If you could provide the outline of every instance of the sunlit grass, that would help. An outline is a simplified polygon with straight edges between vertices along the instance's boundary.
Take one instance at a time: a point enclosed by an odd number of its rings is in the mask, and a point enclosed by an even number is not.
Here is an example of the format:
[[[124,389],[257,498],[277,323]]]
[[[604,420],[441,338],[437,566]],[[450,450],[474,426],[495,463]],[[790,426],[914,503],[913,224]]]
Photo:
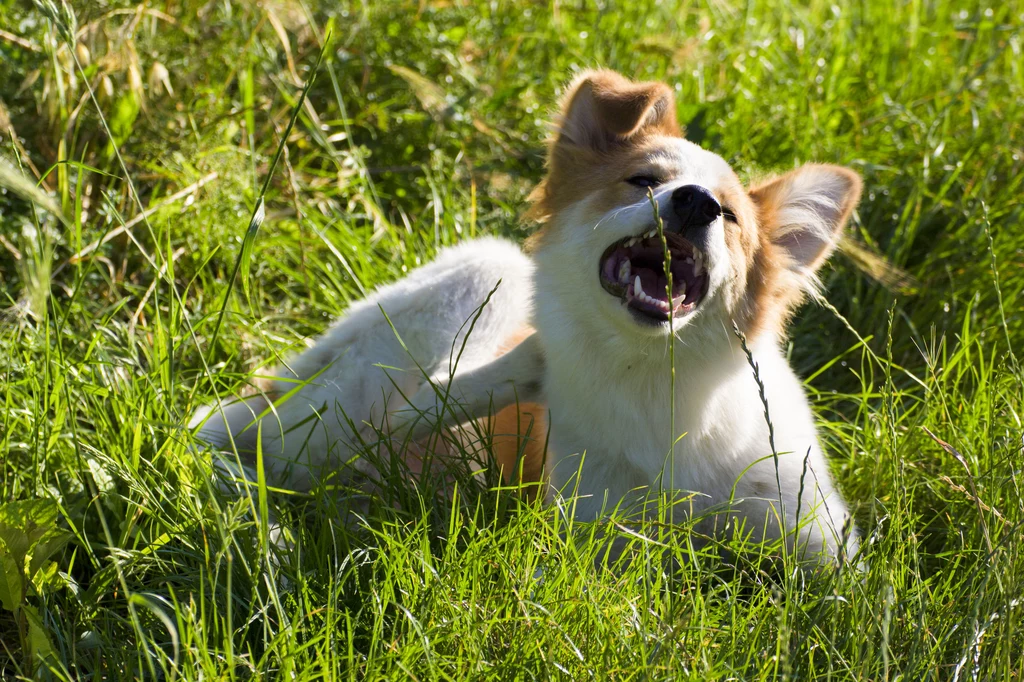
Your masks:
[[[0,602],[0,677],[40,674],[58,678],[521,679],[1020,679],[1023,501],[1020,491],[1024,260],[1020,244],[1024,102],[1021,11],[1014,4],[912,3],[629,3],[302,3],[75,3],[74,18],[0,0],[0,155],[50,196],[57,207],[34,206],[8,181],[0,196],[0,530],[27,499],[46,501],[38,518],[61,543],[41,566],[23,566],[20,591]],[[690,138],[712,148],[750,178],[812,160],[850,165],[867,180],[847,250],[824,275],[829,305],[805,307],[792,333],[792,363],[806,378],[839,484],[856,513],[867,570],[768,576],[754,561],[727,569],[719,546],[690,543],[686,527],[575,525],[563,509],[525,502],[495,475],[457,467],[455,496],[430,479],[413,489],[395,474],[370,501],[331,486],[308,493],[220,493],[206,455],[194,449],[184,424],[197,406],[252,382],[375,286],[402,276],[445,246],[484,233],[524,238],[525,196],[543,173],[543,143],[554,100],[573,68],[597,64],[673,84]],[[594,568],[615,536],[631,544],[631,561],[609,571]],[[907,275],[898,281],[863,266],[880,256]],[[264,504],[291,540],[277,547]],[[241,279],[228,290],[243,247],[252,249]],[[298,103],[322,50],[325,55],[304,104]],[[266,219],[245,238],[262,195]]]

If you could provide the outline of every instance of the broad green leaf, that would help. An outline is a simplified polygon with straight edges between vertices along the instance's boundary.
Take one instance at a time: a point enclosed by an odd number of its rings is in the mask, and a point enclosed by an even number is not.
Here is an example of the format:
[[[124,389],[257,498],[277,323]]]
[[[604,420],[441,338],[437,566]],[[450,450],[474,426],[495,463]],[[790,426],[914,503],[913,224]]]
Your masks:
[[[37,572],[74,536],[70,533],[54,526],[30,551],[30,562],[28,576],[34,580]]]
[[[29,644],[30,654],[35,661],[42,661],[50,659],[54,654],[54,650],[41,616],[33,605],[24,605],[23,612],[25,613],[29,628],[28,646]]]
[[[54,561],[50,561],[34,572],[31,579],[35,594],[38,595],[48,594],[57,590],[66,585],[66,581],[61,577],[57,563]]]
[[[27,556],[35,544],[46,535],[55,524],[57,513],[56,505],[51,500],[38,499],[10,502],[0,507],[0,538],[6,546],[7,550],[19,567],[23,567]]]
[[[131,603],[146,608],[163,624],[171,638],[174,660],[177,660],[180,653],[180,646],[178,630],[175,620],[171,615],[175,612],[175,607],[164,598],[154,594],[134,593],[129,597]]]
[[[15,611],[20,607],[22,596],[22,571],[11,555],[0,540],[0,605],[10,611]]]

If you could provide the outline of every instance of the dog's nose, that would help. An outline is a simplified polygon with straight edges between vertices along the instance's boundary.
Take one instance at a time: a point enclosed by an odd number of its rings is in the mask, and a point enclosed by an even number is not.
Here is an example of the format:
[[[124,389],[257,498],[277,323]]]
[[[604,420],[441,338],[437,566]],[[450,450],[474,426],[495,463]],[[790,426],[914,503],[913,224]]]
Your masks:
[[[677,217],[681,220],[683,229],[701,228],[709,225],[722,214],[722,207],[709,190],[699,185],[688,185],[677,188],[672,195],[672,205]]]

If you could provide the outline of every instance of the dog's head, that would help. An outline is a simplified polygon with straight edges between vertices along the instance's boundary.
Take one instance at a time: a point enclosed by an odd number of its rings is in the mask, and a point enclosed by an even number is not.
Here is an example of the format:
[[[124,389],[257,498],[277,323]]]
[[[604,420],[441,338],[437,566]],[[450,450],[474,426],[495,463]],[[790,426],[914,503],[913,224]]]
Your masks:
[[[564,98],[558,127],[549,152],[548,175],[533,194],[532,216],[544,225],[531,241],[538,265],[538,304],[543,309],[546,297],[557,301],[558,314],[573,316],[577,322],[616,330],[627,338],[660,336],[703,328],[719,334],[735,320],[747,335],[782,332],[790,314],[816,282],[815,273],[835,248],[844,225],[859,197],[862,182],[854,172],[837,166],[809,165],[746,189],[727,163],[719,156],[685,140],[680,134],[672,90],[662,83],[633,83],[613,71],[590,71],[577,76]],[[652,191],[663,225],[671,263],[672,291],[668,295],[663,242],[659,239],[648,191]]]

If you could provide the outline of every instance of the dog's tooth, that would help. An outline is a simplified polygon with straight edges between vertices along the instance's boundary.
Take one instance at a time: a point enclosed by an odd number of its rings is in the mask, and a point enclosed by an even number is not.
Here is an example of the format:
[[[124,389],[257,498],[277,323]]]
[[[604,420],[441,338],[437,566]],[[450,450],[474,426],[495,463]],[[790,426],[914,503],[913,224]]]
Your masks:
[[[627,259],[620,264],[618,273],[618,277],[619,281],[623,284],[628,284],[631,272],[631,268],[630,263]]]
[[[685,258],[685,263],[689,265],[693,265],[694,263],[694,258],[690,256],[689,256]]]
[[[647,238],[653,238],[656,234],[656,230],[652,230],[650,231],[644,235],[646,239]]]
[[[634,295],[638,297],[644,293],[642,287],[640,277],[639,275],[636,275],[634,282]]]
[[[686,283],[684,279],[683,281],[681,281],[680,295],[685,301],[686,289]]]

